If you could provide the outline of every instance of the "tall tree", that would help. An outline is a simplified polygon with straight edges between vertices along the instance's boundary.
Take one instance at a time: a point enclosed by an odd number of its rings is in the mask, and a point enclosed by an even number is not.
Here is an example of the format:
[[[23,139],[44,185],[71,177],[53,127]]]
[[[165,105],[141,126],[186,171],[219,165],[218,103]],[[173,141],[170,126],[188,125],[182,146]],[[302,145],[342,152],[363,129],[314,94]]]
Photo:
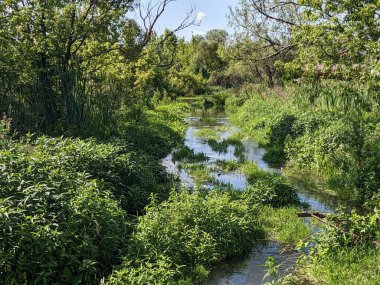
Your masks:
[[[294,28],[300,24],[300,6],[295,2],[291,1],[269,0],[240,0],[239,4],[234,8],[230,7],[230,12],[229,17],[231,25],[235,28],[235,37],[234,54],[233,58],[237,60],[242,60],[250,64],[258,76],[266,79],[269,85],[273,85],[276,74],[275,62],[278,60],[285,60],[294,47],[292,40],[292,32]]]
[[[361,78],[368,81],[370,74],[374,75],[379,72],[380,48],[380,6],[378,0],[364,0],[347,1],[325,0],[300,0],[299,3],[302,7],[302,24],[297,27],[294,31],[294,42],[298,48],[298,54],[295,64],[303,67],[304,71],[310,73],[315,73],[315,66],[320,66],[317,71],[344,79]]]
[[[151,40],[158,20],[174,0],[162,0],[150,1],[146,9],[139,1],[131,0],[32,0],[6,0],[0,2],[0,50],[5,52],[0,55],[2,71],[0,78],[1,86],[0,91],[5,103],[0,111],[8,113],[9,106],[14,106],[14,98],[18,98],[17,103],[24,106],[29,120],[21,119],[25,121],[33,121],[40,127],[50,127],[58,123],[64,125],[82,122],[89,104],[98,104],[94,96],[99,93],[104,93],[118,85],[126,87],[131,81],[129,77],[124,83],[114,70],[128,73],[129,64],[136,61],[144,54],[144,50]],[[170,34],[194,23],[194,17],[190,12]],[[132,10],[136,10],[141,19],[129,19]],[[12,83],[5,83],[9,77],[13,78]],[[162,44],[169,38],[167,37],[157,44]],[[129,92],[118,90],[118,94]],[[112,81],[109,85],[104,80]],[[8,60],[7,52],[11,52]],[[18,117],[14,112],[11,116]]]

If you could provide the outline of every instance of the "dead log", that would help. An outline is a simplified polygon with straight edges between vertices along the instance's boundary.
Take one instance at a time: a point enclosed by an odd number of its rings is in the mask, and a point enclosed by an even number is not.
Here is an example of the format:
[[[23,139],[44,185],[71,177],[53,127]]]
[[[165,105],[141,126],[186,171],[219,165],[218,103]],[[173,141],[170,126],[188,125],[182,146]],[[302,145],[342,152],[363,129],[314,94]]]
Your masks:
[[[313,218],[324,219],[326,217],[326,213],[312,212],[305,212],[301,213],[297,213],[297,216],[300,218],[309,217]]]

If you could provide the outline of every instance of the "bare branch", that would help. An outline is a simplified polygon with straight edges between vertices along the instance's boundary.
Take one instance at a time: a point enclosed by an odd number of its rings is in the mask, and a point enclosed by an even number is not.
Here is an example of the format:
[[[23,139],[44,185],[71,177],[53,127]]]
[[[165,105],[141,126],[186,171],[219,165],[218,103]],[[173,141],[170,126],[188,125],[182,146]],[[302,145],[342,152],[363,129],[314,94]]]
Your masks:
[[[139,12],[139,15],[143,25],[144,31],[144,37],[141,43],[141,46],[144,47],[148,44],[152,37],[157,23],[159,19],[165,11],[170,4],[176,0],[159,0],[155,3],[151,0],[146,5],[142,5],[141,0],[139,0],[137,4],[137,8]],[[188,27],[196,24],[195,8],[193,6],[178,26],[172,30],[172,33],[175,33],[184,29]],[[161,44],[166,41],[170,34],[161,40]]]
[[[286,2],[280,2],[276,5],[273,6],[268,9],[270,12],[270,10],[274,10],[280,7],[288,5],[301,6],[298,3],[290,1]]]
[[[266,8],[264,2],[258,0],[259,4],[258,6],[257,1],[252,1],[251,3],[256,10],[258,12],[264,16],[269,19],[271,19],[280,23],[286,24],[292,26],[296,25],[295,23],[288,20],[284,18],[280,18],[276,16],[269,14],[269,10],[273,9],[273,7],[271,8]]]
[[[287,51],[294,48],[296,46],[294,45],[290,45],[286,46],[277,51],[276,52],[271,54],[267,56],[256,60],[257,61],[264,61],[272,58],[282,53],[283,52]]]

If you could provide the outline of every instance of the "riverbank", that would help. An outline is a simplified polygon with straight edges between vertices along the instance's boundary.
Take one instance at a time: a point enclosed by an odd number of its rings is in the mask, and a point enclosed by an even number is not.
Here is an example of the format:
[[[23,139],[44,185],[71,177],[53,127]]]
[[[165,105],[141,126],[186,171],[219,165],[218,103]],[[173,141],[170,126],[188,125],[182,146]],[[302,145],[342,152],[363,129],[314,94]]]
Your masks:
[[[378,265],[373,262],[373,258],[377,258],[379,250],[380,217],[376,208],[378,204],[379,163],[378,132],[379,121],[375,110],[344,112],[338,108],[333,109],[323,106],[323,100],[314,102],[312,106],[303,99],[308,98],[308,93],[298,96],[297,92],[308,91],[301,88],[276,89],[231,96],[226,102],[232,116],[232,121],[241,128],[243,136],[256,139],[268,151],[263,159],[271,165],[280,165],[284,167],[286,175],[297,185],[329,196],[328,200],[344,199],[363,206],[367,209],[367,214],[363,216],[353,212],[341,212],[329,217],[322,226],[322,232],[315,241],[311,251],[304,255],[296,269],[295,273],[279,280],[277,284],[376,284],[380,278]]]
[[[271,273],[280,273],[264,280],[274,280],[293,270],[298,252],[293,250],[296,243],[310,236],[310,227],[295,215],[307,202],[314,210],[329,211],[329,204],[306,192],[297,194],[297,189],[262,159],[266,152],[254,141],[243,140],[224,113],[203,112],[189,116],[190,107],[185,104],[172,103],[144,111],[131,119],[119,121],[117,137],[104,141],[94,139],[40,137],[33,135],[14,140],[5,121],[1,126],[0,159],[1,191],[1,229],[1,281],[5,284],[39,283],[44,284],[60,284],[76,282],[118,284],[199,284],[218,274],[218,267],[230,258],[245,256],[253,249],[266,254],[252,255],[255,282],[261,282],[266,273],[265,263]],[[161,165],[162,161],[172,162],[172,173],[168,173]],[[275,262],[286,261],[281,270]],[[283,252],[284,247],[293,249],[287,254]],[[46,252],[41,259],[39,252]]]
[[[360,204],[366,203],[370,209],[378,203],[380,180],[379,156],[380,124],[376,109],[346,111],[345,107],[338,104],[334,107],[327,105],[324,98],[320,98],[311,104],[308,100],[315,90],[307,87],[288,86],[283,88],[252,90],[250,94],[242,93],[230,96],[227,102],[227,108],[232,115],[232,122],[238,126],[244,136],[253,138],[261,144],[266,150],[264,158],[270,165],[285,166],[287,175],[296,179],[311,189],[323,191],[337,196],[341,199],[351,200]],[[332,87],[320,85],[318,93],[329,92]],[[362,89],[354,92],[364,92]]]
[[[139,215],[146,213],[145,207],[154,199],[158,203],[167,200],[174,185],[173,179],[161,165],[160,159],[181,143],[186,126],[183,120],[189,110],[187,104],[160,105],[153,109],[140,110],[139,115],[132,118],[129,113],[113,127],[117,132],[114,137],[104,141],[93,137],[85,139],[69,137],[51,137],[32,134],[20,138],[10,130],[10,121],[2,120],[0,127],[0,284],[72,284],[76,283],[97,284],[110,275],[113,266],[121,263],[128,250],[128,244]]]

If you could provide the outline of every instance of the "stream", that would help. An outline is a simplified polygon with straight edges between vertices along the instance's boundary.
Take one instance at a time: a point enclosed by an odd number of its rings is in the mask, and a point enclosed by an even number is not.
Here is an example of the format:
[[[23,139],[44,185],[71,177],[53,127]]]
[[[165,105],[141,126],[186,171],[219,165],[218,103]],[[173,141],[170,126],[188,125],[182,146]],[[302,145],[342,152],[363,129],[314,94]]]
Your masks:
[[[232,259],[226,261],[211,272],[210,276],[205,285],[259,285],[271,281],[274,277],[265,277],[266,273],[265,263],[270,256],[274,257],[276,264],[283,264],[280,274],[291,272],[300,253],[276,242],[268,241],[267,243],[256,247],[242,256]],[[229,146],[226,153],[214,152],[205,140],[196,136],[196,132],[205,128],[210,128],[218,131],[221,140],[227,138],[234,132],[238,130],[235,126],[233,126],[225,113],[207,110],[194,114],[186,119],[188,123],[188,128],[185,138],[185,145],[194,151],[194,153],[204,153],[209,159],[206,164],[211,167],[219,160],[238,160],[234,153],[234,146]],[[340,201],[322,193],[310,192],[302,190],[298,190],[298,194],[302,202],[306,202],[310,205],[310,209],[321,212],[333,212],[337,207],[342,205]],[[281,169],[271,167],[262,159],[265,152],[254,140],[242,140],[245,149],[243,155],[246,160],[255,162],[259,168],[267,171],[281,173]],[[246,187],[247,183],[245,176],[237,172],[230,172],[226,173],[214,172],[212,174],[217,181],[222,183],[230,185],[237,190],[242,190]],[[179,168],[177,163],[173,161],[173,156],[171,154],[163,160],[163,164],[168,171],[177,175],[184,186],[194,188],[194,182],[185,170]],[[307,218],[304,223],[308,223]]]

